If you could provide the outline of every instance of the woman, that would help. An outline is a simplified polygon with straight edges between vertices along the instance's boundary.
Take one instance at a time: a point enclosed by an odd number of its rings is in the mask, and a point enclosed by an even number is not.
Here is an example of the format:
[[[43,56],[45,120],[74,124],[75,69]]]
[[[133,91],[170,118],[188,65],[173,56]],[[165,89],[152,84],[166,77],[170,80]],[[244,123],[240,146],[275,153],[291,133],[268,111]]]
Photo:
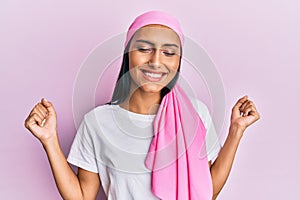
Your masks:
[[[57,134],[56,114],[52,103],[43,99],[34,107],[25,122],[25,126],[41,141],[47,154],[59,192],[64,199],[95,199],[101,184],[108,199],[216,199],[225,183],[230,172],[236,151],[245,129],[259,119],[259,115],[252,101],[246,96],[238,100],[232,110],[229,134],[222,148],[216,148],[212,152],[207,138],[213,138],[214,130],[212,125],[208,123],[210,118],[207,108],[198,100],[189,99],[182,89],[176,84],[179,74],[184,37],[177,20],[165,13],[158,11],[150,11],[137,17],[128,29],[122,65],[112,100],[108,105],[99,106],[86,114],[78,130],[67,160],[78,167],[78,175],[72,171],[60,147]]]

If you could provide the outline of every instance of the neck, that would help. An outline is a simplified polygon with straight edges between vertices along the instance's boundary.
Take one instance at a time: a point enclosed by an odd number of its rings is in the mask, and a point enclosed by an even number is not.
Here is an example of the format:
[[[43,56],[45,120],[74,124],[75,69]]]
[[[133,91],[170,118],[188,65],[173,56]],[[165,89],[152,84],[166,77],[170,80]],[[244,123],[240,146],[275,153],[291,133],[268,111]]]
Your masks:
[[[156,114],[161,101],[160,92],[147,92],[140,90],[142,89],[137,89],[135,90],[131,90],[129,96],[124,102],[120,104],[121,107],[126,109],[132,112],[142,114]]]

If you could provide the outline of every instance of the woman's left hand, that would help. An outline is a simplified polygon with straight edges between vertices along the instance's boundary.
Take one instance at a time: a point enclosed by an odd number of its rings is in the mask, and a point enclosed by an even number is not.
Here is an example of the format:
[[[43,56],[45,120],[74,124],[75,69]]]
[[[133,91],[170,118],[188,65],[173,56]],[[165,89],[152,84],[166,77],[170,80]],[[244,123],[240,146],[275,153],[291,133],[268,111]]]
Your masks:
[[[234,106],[232,110],[231,121],[231,126],[238,127],[236,128],[241,128],[243,132],[248,126],[249,126],[258,120],[260,117],[259,113],[258,113],[254,104],[251,100],[249,100],[247,95],[238,100],[237,102]]]

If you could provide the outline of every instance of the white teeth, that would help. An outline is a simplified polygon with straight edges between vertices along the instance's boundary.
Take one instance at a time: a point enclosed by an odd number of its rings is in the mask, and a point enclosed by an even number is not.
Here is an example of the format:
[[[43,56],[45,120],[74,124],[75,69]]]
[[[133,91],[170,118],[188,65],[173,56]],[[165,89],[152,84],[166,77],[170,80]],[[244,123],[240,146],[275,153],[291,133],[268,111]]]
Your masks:
[[[153,78],[161,78],[162,76],[162,74],[158,74],[154,73],[144,72],[145,75],[150,77]]]

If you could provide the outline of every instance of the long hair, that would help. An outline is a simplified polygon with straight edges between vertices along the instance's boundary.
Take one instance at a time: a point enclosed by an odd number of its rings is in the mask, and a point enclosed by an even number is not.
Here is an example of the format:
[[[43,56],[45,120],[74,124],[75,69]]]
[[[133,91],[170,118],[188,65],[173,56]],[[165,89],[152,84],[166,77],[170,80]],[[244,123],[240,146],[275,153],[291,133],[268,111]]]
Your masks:
[[[118,77],[115,88],[113,93],[112,100],[108,103],[106,104],[116,105],[120,104],[126,100],[130,92],[130,88],[131,78],[129,71],[129,48],[131,41],[132,37],[129,41],[125,49],[123,54],[123,58],[120,71]],[[160,93],[161,99],[174,87],[179,77],[180,68],[181,64],[182,52],[182,48],[180,45],[180,55],[179,66],[177,71],[173,79],[164,87],[163,88]]]

